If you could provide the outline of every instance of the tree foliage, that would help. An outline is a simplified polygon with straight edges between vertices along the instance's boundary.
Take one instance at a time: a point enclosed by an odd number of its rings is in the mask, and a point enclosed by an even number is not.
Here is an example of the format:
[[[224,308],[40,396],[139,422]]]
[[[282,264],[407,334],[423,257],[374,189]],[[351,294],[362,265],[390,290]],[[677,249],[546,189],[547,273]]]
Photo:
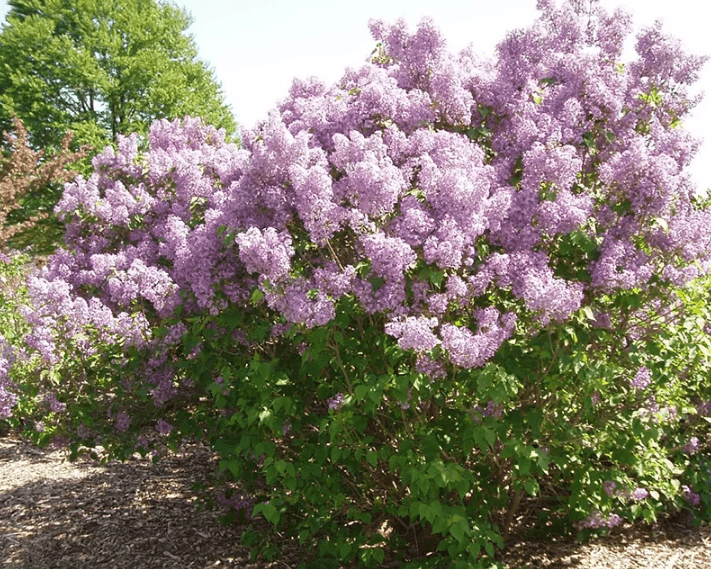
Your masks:
[[[198,115],[233,134],[235,128],[234,121],[212,71],[198,57],[194,41],[185,33],[190,23],[189,16],[176,6],[154,0],[9,0],[10,9],[0,37],[0,129],[9,130],[12,116],[20,117],[31,134],[31,144],[36,149],[58,147],[66,130],[75,131],[75,144],[89,144],[98,149],[115,140],[118,134],[145,133],[155,119]]]

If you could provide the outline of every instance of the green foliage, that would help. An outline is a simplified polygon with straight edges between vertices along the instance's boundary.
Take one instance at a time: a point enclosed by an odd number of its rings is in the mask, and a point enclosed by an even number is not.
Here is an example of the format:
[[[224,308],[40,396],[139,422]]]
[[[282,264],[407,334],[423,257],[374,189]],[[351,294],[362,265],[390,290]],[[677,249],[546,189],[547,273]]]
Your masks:
[[[435,381],[415,370],[413,355],[401,350],[393,338],[376,332],[384,323],[358,309],[352,298],[340,302],[336,318],[325,327],[309,329],[292,326],[280,336],[269,332],[279,321],[255,297],[250,308],[185,319],[180,375],[196,382],[203,399],[155,411],[145,390],[132,390],[126,377],[139,372],[148,355],[105,346],[92,357],[76,359],[69,343],[50,380],[78,398],[65,401],[74,424],[94,433],[71,443],[73,457],[102,439],[108,458],[126,459],[136,448],[144,454],[157,443],[142,442],[141,433],[162,416],[175,427],[162,443],[172,445],[181,437],[205,437],[221,456],[220,471],[253,499],[247,520],[265,519],[275,530],[271,535],[260,525],[248,526],[243,541],[268,559],[279,556],[277,534],[294,538],[311,556],[305,567],[378,566],[395,559],[407,567],[493,567],[522,509],[537,512],[537,520],[525,522],[529,532],[577,533],[579,539],[607,530],[604,522],[617,515],[626,520],[654,522],[662,513],[687,508],[699,522],[711,517],[710,479],[708,457],[709,418],[698,406],[711,400],[711,339],[709,335],[711,279],[654,299],[634,291],[600,299],[597,311],[583,308],[572,321],[531,334],[522,332],[506,343],[491,362],[477,370],[450,369]],[[24,400],[13,421],[42,444],[66,431],[37,397],[37,361],[16,369]],[[22,287],[10,287],[21,296],[6,297],[0,330],[12,342],[20,341],[22,322],[15,316],[22,299]],[[123,434],[104,418],[116,415],[115,401],[146,409]],[[641,366],[651,370],[651,384],[635,390],[629,383]],[[4,264],[3,279],[20,278],[22,262]],[[689,505],[685,487],[699,495],[699,506]],[[697,452],[685,448],[692,436],[702,442]],[[246,331],[245,341],[235,346],[232,332]],[[612,326],[600,327],[601,312],[607,312]],[[648,492],[642,500],[632,497],[638,487]]]
[[[212,71],[198,58],[195,43],[185,32],[190,24],[190,18],[182,9],[153,0],[10,0],[10,11],[0,34],[0,130],[9,130],[11,117],[18,116],[30,131],[33,148],[57,148],[67,129],[74,131],[76,145],[86,144],[99,149],[116,140],[118,134],[147,133],[148,126],[157,119],[199,115],[233,135],[236,126]]]
[[[600,328],[593,310],[586,308],[570,323],[552,326],[533,335],[520,334],[503,346],[492,362],[477,370],[451,370],[434,381],[415,370],[413,356],[401,350],[394,339],[376,332],[383,323],[357,309],[354,301],[341,301],[336,319],[325,327],[310,329],[291,327],[283,336],[269,336],[268,329],[277,322],[255,301],[253,311],[228,313],[194,322],[183,343],[186,354],[201,346],[197,357],[185,360],[183,372],[201,382],[213,403],[213,412],[182,417],[184,434],[204,432],[222,457],[221,468],[254,498],[253,517],[266,519],[279,534],[291,536],[313,554],[313,566],[336,567],[348,563],[373,568],[394,557],[411,567],[491,567],[516,523],[521,506],[538,511],[538,522],[528,523],[529,531],[576,533],[582,539],[607,527],[589,527],[590,518],[654,521],[663,512],[688,507],[700,521],[709,515],[708,419],[697,412],[698,404],[711,399],[711,340],[704,326],[711,318],[708,281],[677,291],[664,300],[668,313],[635,292],[600,300],[599,310],[607,312],[615,326]],[[267,556],[279,555],[274,536],[255,528],[247,531],[245,541]],[[234,329],[249,330],[248,336],[257,353],[236,353],[229,332]],[[653,382],[642,391],[629,386],[638,368],[650,368]],[[701,494],[701,506],[692,509],[682,493],[684,484]],[[683,449],[693,435],[704,441],[701,452],[690,454]],[[637,487],[649,492],[645,499],[632,498]],[[617,490],[610,496],[604,490],[611,481]]]
[[[11,257],[0,252],[0,300],[1,309],[0,314],[0,333],[10,344],[18,344],[27,330],[27,324],[20,314],[20,309],[27,300],[25,281],[27,269],[31,261],[27,255],[16,255]]]

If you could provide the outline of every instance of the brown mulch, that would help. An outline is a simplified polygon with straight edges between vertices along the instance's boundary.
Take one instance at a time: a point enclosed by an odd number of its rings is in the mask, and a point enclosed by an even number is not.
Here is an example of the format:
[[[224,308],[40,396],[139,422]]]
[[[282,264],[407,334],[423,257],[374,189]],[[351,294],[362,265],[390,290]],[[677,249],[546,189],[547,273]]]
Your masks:
[[[199,480],[209,488],[215,481],[216,458],[209,448],[199,444],[184,444],[178,453],[166,457],[156,464],[140,459],[102,466],[88,459],[68,463],[63,451],[37,448],[13,436],[0,438],[0,563],[2,567],[35,569],[160,568],[275,568],[295,569],[302,559],[297,548],[278,561],[250,560],[248,550],[239,544],[243,528],[237,524],[219,525],[218,518],[225,511],[200,509],[193,486]],[[543,541],[523,540],[510,544],[503,558],[508,569],[711,569],[711,527],[693,528],[682,516],[659,523],[656,527],[628,527],[616,529],[611,536],[584,545],[565,539]]]
[[[116,569],[285,567],[289,565],[250,562],[248,550],[240,545],[240,536],[244,528],[237,525],[220,525],[218,519],[225,511],[200,509],[193,485],[201,480],[209,487],[215,480],[216,461],[210,449],[200,444],[183,445],[177,454],[164,457],[154,465],[150,459],[136,459],[123,463],[115,462],[103,466],[87,458],[71,463],[67,461],[65,451],[38,448],[16,437],[0,438],[0,565],[4,567],[36,569]]]

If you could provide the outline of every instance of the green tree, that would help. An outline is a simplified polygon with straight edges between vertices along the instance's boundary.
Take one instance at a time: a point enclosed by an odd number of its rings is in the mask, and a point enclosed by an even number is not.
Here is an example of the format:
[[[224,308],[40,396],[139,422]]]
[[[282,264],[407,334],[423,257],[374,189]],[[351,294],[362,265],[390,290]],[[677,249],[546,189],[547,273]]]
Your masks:
[[[197,115],[231,135],[235,132],[235,123],[212,70],[198,58],[194,40],[185,33],[191,22],[190,16],[179,7],[155,0],[9,0],[10,11],[0,33],[0,131],[12,129],[12,116],[20,117],[30,133],[30,144],[37,149],[54,149],[60,147],[63,135],[69,129],[75,133],[74,143],[100,149],[121,134],[136,132],[143,135],[155,119]]]

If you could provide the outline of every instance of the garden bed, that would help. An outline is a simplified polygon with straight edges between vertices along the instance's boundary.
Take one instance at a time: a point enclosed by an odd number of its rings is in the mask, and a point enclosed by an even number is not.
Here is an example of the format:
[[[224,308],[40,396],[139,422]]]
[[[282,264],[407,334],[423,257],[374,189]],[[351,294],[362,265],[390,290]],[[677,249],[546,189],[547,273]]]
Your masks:
[[[236,524],[225,526],[217,522],[223,510],[199,510],[193,484],[201,481],[207,490],[213,486],[216,460],[209,448],[196,444],[183,445],[178,453],[166,457],[154,465],[148,459],[101,465],[86,459],[69,463],[64,451],[38,448],[14,436],[0,437],[0,557],[3,567],[41,569],[152,568],[296,568],[302,556],[297,547],[286,548],[291,552],[278,561],[250,560],[247,549],[239,544],[243,528]],[[616,528],[611,535],[585,545],[569,539],[540,541],[512,540],[503,558],[508,569],[568,568],[583,569],[699,569],[711,566],[711,527],[692,528],[687,518],[679,516],[650,527],[642,526]]]

